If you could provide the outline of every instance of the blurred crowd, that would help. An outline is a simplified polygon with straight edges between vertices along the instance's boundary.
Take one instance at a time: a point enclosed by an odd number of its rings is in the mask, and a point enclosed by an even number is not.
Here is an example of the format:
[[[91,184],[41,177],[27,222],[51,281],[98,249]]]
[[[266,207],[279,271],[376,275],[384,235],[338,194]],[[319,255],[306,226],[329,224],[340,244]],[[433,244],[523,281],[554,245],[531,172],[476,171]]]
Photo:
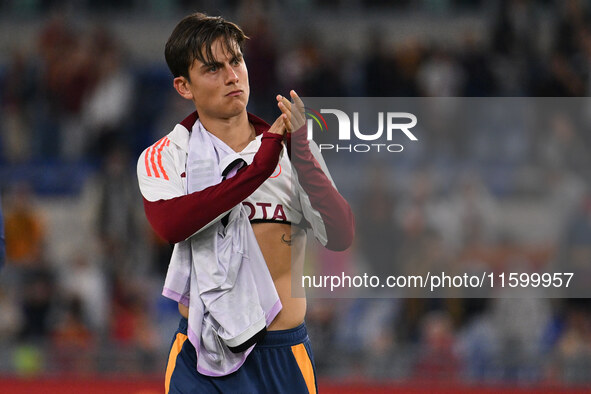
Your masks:
[[[0,68],[0,166],[7,260],[0,274],[0,373],[36,374],[43,373],[162,373],[172,333],[178,321],[176,305],[159,296],[171,249],[151,231],[145,219],[135,173],[136,156],[191,111],[191,106],[175,96],[163,58],[150,63],[136,61],[108,24],[80,24],[71,14],[48,13],[29,48],[13,47]],[[458,130],[428,137],[440,154],[427,148],[390,169],[375,163],[357,171],[367,175],[365,186],[338,183],[352,168],[326,157],[338,185],[358,214],[356,245],[348,252],[324,256],[320,249],[312,259],[312,268],[320,272],[339,267],[349,271],[388,275],[390,261],[404,261],[418,271],[441,265],[473,270],[513,266],[528,270],[571,265],[588,273],[591,256],[591,137],[558,116],[547,129],[518,135],[494,130],[469,136]],[[415,34],[400,40],[381,34],[368,19],[362,51],[327,50],[325,42],[338,40],[339,32],[304,32],[287,45],[280,40],[287,16],[277,17],[277,4],[263,1],[222,1],[250,38],[245,53],[252,90],[249,110],[271,122],[277,115],[271,97],[294,88],[301,96],[402,97],[500,97],[515,96],[582,97],[591,95],[591,3],[582,0],[552,1],[517,0],[472,2],[450,1],[395,2],[371,1],[367,7],[387,15],[402,11],[425,23],[425,16],[469,12],[486,22],[485,34],[459,31],[454,40],[443,44]],[[550,299],[541,297],[524,299],[480,298],[310,299],[308,319],[319,376],[361,378],[590,383],[591,351],[591,309],[588,299]],[[499,222],[512,219],[506,207],[530,207],[529,217],[551,210],[551,226],[542,236],[516,237]],[[338,6],[343,13],[364,11],[364,2],[306,1],[301,6],[310,11]],[[133,1],[100,2],[110,12],[123,13],[138,7]],[[549,224],[531,220],[532,233]],[[40,2],[36,11],[42,13],[55,2]],[[188,10],[188,2],[177,1],[178,10]],[[505,149],[505,154],[495,157],[493,146]],[[64,176],[73,185],[63,188]],[[507,168],[507,157],[517,164]],[[89,169],[81,174],[73,168]]]

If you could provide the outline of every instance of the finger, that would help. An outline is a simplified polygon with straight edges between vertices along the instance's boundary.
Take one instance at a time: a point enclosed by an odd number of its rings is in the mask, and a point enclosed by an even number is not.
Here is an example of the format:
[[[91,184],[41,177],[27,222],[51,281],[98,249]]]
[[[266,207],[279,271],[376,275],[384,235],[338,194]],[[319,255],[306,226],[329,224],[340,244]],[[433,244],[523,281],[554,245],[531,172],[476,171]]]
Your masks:
[[[271,126],[268,131],[275,134],[279,134],[283,135],[284,134],[286,129],[285,125],[285,121],[288,117],[284,114],[281,114],[275,121]]]
[[[284,121],[285,128],[288,133],[291,133],[293,130],[293,125],[290,119],[286,117]]]
[[[292,106],[292,110],[299,122],[300,121],[305,121],[305,107],[303,102],[294,90],[291,90],[290,93],[295,105],[295,111]]]
[[[287,107],[283,102],[279,102],[278,105],[279,108],[282,112],[284,114],[289,118],[290,118],[292,114],[291,111],[291,107]]]
[[[305,124],[305,117],[301,114],[297,112],[292,112],[290,118],[289,117],[292,127],[293,125],[292,131],[298,129]]]
[[[289,132],[291,125],[291,115],[290,111],[286,110],[284,105],[280,102],[278,105],[280,109],[281,109],[283,113],[280,117],[283,121],[283,123],[287,131]]]
[[[277,98],[278,102],[284,104],[291,112],[292,107],[291,102],[288,98],[280,95],[278,95]]]
[[[294,107],[290,101],[285,97],[278,95],[277,98],[279,102],[278,104],[280,109],[287,115],[290,120],[289,124],[287,126],[287,131],[290,132],[295,131],[293,130],[298,129],[305,124],[305,117],[303,107],[301,111],[293,111]],[[302,103],[302,101],[298,98],[299,102]],[[291,92],[296,93],[292,90]]]
[[[290,132],[300,127],[305,124],[305,118],[303,112],[301,113],[296,112],[292,112],[293,108],[292,103],[285,97],[278,95],[278,101],[279,101],[278,105],[281,110],[289,117],[290,123],[289,127],[287,131]]]
[[[293,100],[298,111],[303,112],[305,109],[304,103],[295,91],[296,90],[292,90],[291,89],[290,94]]]

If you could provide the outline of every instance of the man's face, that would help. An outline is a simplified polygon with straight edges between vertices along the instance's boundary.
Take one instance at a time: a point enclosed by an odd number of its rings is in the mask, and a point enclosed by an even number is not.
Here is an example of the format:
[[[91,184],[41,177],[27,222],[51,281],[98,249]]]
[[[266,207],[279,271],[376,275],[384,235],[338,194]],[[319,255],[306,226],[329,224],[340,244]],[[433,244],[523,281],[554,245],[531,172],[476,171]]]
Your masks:
[[[213,44],[211,49],[215,62],[205,64],[196,59],[189,71],[190,81],[187,81],[187,86],[200,117],[210,117],[220,119],[227,119],[241,114],[246,108],[249,97],[249,89],[248,72],[241,52],[237,44],[233,41],[235,56],[225,47],[222,39],[218,38]]]

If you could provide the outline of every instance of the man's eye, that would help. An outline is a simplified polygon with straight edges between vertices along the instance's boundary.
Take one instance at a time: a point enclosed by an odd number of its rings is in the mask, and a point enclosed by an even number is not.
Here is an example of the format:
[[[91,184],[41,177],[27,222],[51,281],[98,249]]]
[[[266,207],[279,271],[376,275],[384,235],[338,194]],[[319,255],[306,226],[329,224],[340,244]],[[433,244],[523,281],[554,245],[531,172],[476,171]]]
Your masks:
[[[209,72],[216,72],[218,69],[218,67],[216,66],[210,66],[208,69]]]
[[[241,61],[240,59],[236,58],[234,60],[233,58],[232,64],[235,65],[239,65]]]

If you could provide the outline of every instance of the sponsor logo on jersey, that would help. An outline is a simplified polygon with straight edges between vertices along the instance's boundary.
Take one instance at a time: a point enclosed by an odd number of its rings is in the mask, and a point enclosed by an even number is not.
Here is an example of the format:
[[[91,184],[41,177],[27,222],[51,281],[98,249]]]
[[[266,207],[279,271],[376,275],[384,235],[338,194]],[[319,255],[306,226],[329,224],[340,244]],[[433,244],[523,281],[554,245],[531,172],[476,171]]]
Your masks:
[[[287,221],[287,218],[282,204],[275,204],[262,202],[258,202],[254,204],[249,202],[245,201],[241,203],[250,211],[248,215],[249,220],[252,220],[256,214],[256,219],[270,220]]]

